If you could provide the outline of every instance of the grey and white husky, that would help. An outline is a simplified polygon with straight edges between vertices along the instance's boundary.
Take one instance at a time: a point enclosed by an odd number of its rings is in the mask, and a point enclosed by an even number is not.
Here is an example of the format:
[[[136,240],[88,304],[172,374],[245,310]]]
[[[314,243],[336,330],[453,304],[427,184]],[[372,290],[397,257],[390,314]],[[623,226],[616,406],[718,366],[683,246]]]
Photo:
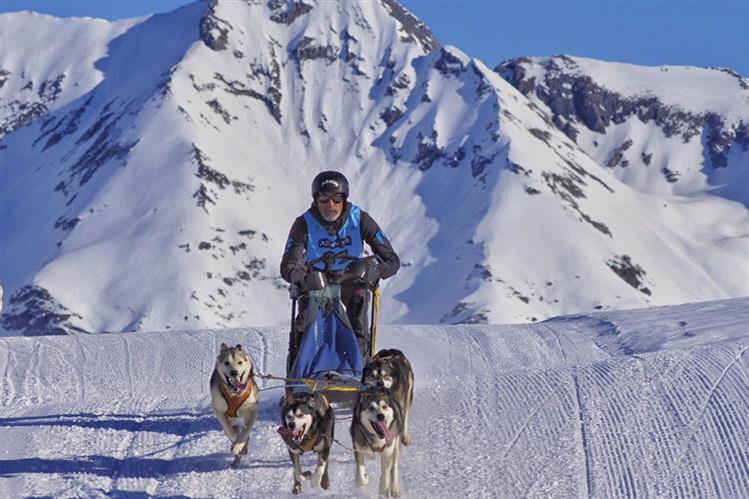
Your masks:
[[[210,381],[211,404],[214,412],[228,438],[232,442],[231,451],[235,456],[233,465],[237,465],[241,459],[242,455],[247,454],[249,447],[249,439],[251,431],[257,416],[258,406],[258,388],[254,381],[254,366],[251,358],[241,345],[230,347],[222,343]]]
[[[383,349],[370,359],[365,366],[363,374],[363,384],[369,387],[383,387],[389,389],[397,400],[403,412],[403,425],[402,444],[408,446],[411,440],[409,429],[409,422],[414,393],[414,374],[410,363],[402,351],[395,349]]]
[[[404,415],[401,407],[393,392],[385,388],[370,388],[359,393],[354,409],[351,427],[351,434],[356,465],[355,478],[357,485],[361,486],[369,484],[369,478],[365,468],[364,458],[379,453],[381,457],[381,473],[379,485],[379,496],[384,497],[392,496],[396,497],[400,496],[400,479],[399,466],[400,452],[402,440]]]
[[[334,410],[324,395],[318,392],[314,393],[300,392],[302,393],[289,393],[281,400],[281,427],[277,428],[286,445],[294,468],[294,482],[292,490],[292,494],[298,494],[302,492],[302,479],[310,479],[312,488],[320,486],[324,489],[328,489],[330,485],[328,465],[329,456],[334,438],[334,427],[335,421]],[[306,452],[317,452],[317,466],[314,473],[302,471],[301,462],[301,456]]]

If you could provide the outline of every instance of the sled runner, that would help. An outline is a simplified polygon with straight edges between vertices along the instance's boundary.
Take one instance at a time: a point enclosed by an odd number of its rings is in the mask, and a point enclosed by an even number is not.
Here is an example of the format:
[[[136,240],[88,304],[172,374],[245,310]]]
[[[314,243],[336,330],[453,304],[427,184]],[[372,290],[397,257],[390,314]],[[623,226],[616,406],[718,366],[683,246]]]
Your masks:
[[[304,331],[295,357],[291,363],[288,378],[307,380],[311,382],[288,384],[293,392],[320,389],[327,392],[350,392],[353,398],[360,384],[365,361],[375,350],[379,304],[379,291],[377,283],[369,287],[365,280],[367,266],[374,263],[374,257],[357,258],[349,255],[330,252],[320,258],[309,262],[310,271],[302,289],[292,287],[292,328],[294,328],[297,300],[306,297],[307,304],[304,320]],[[362,290],[365,309],[362,316],[370,316],[368,328],[364,327],[361,333],[363,337],[357,338],[341,296],[342,286],[354,286]],[[350,262],[344,270],[332,270],[335,262]]]

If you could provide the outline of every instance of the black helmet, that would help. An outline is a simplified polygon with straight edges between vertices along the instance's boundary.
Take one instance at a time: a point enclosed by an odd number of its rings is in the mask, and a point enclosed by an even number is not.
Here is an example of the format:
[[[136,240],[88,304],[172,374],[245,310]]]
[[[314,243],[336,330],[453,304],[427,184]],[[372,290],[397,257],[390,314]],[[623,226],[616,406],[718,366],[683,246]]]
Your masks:
[[[318,174],[313,180],[311,188],[311,192],[313,199],[322,194],[328,195],[342,193],[344,198],[348,198],[349,190],[349,184],[347,179],[342,173],[335,171],[326,171]]]

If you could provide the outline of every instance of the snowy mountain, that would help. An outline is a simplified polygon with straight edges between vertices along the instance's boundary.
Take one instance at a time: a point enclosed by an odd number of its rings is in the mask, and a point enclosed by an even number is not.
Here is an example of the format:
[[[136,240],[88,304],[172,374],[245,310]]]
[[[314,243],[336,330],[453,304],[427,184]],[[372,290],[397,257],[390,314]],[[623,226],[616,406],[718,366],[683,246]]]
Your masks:
[[[749,496],[749,396],[746,389],[749,376],[749,298],[634,311],[610,312],[564,317],[542,323],[508,326],[385,326],[381,332],[381,346],[400,348],[410,357],[416,377],[411,427],[413,442],[401,454],[401,481],[404,497],[709,497],[740,498]],[[208,380],[221,342],[242,343],[251,352],[260,371],[274,373],[283,371],[286,333],[284,328],[247,329],[0,339],[1,405],[0,496],[5,497],[135,497],[290,497],[293,470],[284,444],[277,434],[279,382],[262,382],[259,417],[251,438],[251,450],[238,470],[230,469],[229,443],[209,407]],[[338,497],[377,497],[379,460],[368,461],[371,484],[360,490],[354,484],[353,453],[336,444],[331,452],[329,496]],[[348,421],[340,410],[335,435],[342,444],[349,447]],[[311,468],[315,457],[306,456],[305,469]],[[305,484],[305,496],[320,496]]]
[[[426,27],[393,0],[328,2],[307,0],[193,2],[171,13],[111,23],[92,19],[58,19],[28,12],[0,15],[0,281],[7,292],[0,330],[12,335],[282,325],[288,320],[289,300],[277,267],[291,221],[309,206],[309,182],[319,170],[340,169],[352,180],[352,197],[382,225],[405,264],[397,276],[384,283],[383,321],[405,323],[489,323],[533,321],[564,313],[686,302],[749,295],[749,251],[745,125],[749,120],[745,81],[717,70],[668,70],[686,90],[703,77],[715,97],[700,100],[722,123],[718,129],[733,138],[706,142],[726,164],[711,174],[693,173],[717,165],[704,166],[700,133],[691,142],[661,130],[658,120],[625,120],[617,132],[584,128],[576,114],[561,119],[520,85],[520,91],[481,62],[452,47],[440,47]],[[659,90],[667,84],[643,68],[628,72],[633,88]],[[608,166],[608,155],[627,134],[637,139],[622,155],[631,167]],[[653,169],[638,168],[633,154],[652,154]],[[676,183],[654,170],[664,168],[681,174]],[[565,120],[579,132],[557,127]],[[593,145],[597,133],[609,138]]]
[[[553,123],[600,164],[610,169],[616,177],[638,191],[654,194],[693,197],[707,193],[749,204],[749,80],[730,70],[667,66],[645,67],[566,56],[544,58],[519,58],[500,65],[494,69],[552,117]]]

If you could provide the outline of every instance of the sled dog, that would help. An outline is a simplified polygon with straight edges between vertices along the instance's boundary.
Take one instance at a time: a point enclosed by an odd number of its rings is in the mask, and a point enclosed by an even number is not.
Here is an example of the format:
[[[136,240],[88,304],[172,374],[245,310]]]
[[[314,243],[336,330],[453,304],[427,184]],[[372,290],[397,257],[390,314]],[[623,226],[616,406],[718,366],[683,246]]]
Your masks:
[[[317,393],[288,393],[281,401],[281,427],[277,430],[286,444],[294,469],[294,482],[292,490],[293,495],[302,492],[302,479],[310,479],[312,487],[322,486],[323,489],[328,489],[330,485],[328,470],[328,459],[334,437],[334,425],[335,421],[333,408],[323,394]],[[318,454],[317,466],[314,472],[302,472],[301,463],[301,454],[312,451]]]
[[[359,393],[354,409],[351,427],[351,434],[356,465],[355,476],[356,484],[360,486],[367,485],[369,481],[364,462],[365,457],[378,453],[381,455],[381,472],[379,486],[379,497],[400,496],[400,485],[399,460],[403,427],[403,414],[402,409],[394,393],[390,390],[381,387],[368,389]]]
[[[253,379],[254,369],[252,360],[248,353],[239,345],[230,347],[222,343],[210,381],[211,404],[214,412],[228,438],[232,442],[231,450],[235,457],[233,466],[238,464],[242,456],[248,452],[250,433],[256,419],[258,408],[258,388]]]
[[[409,445],[411,439],[408,425],[411,409],[413,403],[414,375],[409,361],[401,351],[396,349],[383,349],[368,361],[363,373],[363,384],[369,387],[383,387],[389,389],[397,400],[403,411],[403,430],[401,442],[404,445]]]

